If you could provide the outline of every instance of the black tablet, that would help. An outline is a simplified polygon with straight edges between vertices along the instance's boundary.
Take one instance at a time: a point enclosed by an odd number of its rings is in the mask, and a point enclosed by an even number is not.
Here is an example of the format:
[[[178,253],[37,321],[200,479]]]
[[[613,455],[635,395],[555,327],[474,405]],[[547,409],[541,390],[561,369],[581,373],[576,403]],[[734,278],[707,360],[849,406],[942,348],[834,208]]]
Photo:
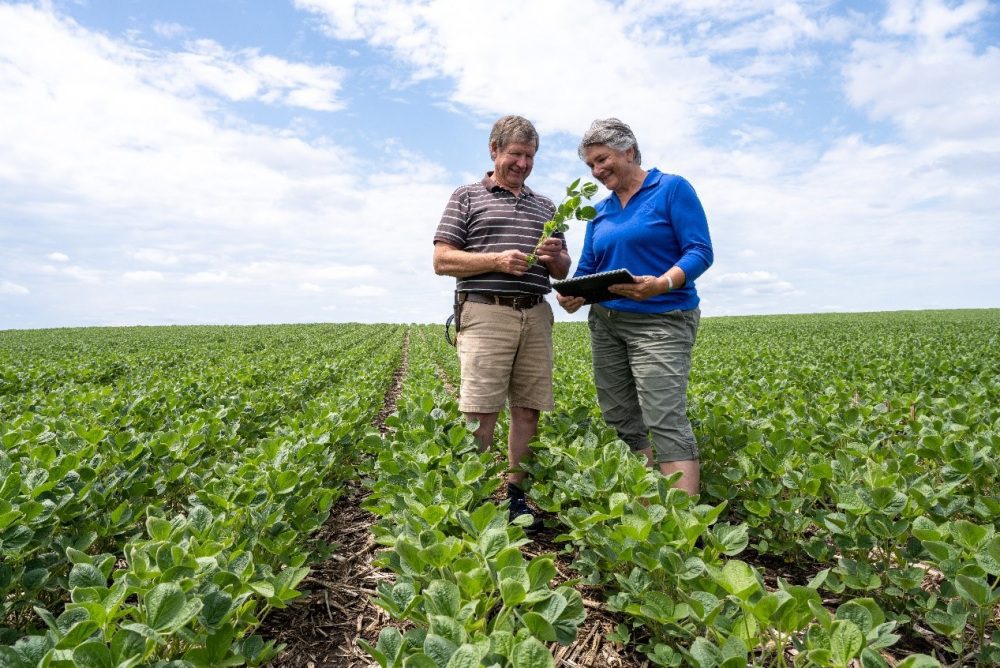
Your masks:
[[[612,294],[606,289],[609,285],[634,282],[634,277],[626,268],[609,271],[562,280],[553,281],[552,286],[556,291],[565,296],[583,296],[588,304],[619,298],[622,296]]]

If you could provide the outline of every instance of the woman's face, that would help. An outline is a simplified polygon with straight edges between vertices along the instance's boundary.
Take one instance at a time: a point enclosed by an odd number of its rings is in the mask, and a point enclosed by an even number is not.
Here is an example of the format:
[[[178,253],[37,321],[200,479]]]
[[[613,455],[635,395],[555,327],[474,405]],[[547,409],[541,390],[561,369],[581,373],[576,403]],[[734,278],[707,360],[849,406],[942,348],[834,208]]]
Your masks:
[[[608,190],[615,191],[622,187],[626,187],[629,182],[629,175],[634,166],[633,159],[634,151],[630,148],[623,152],[614,149],[606,145],[594,145],[584,148],[584,159],[593,176],[605,186]]]

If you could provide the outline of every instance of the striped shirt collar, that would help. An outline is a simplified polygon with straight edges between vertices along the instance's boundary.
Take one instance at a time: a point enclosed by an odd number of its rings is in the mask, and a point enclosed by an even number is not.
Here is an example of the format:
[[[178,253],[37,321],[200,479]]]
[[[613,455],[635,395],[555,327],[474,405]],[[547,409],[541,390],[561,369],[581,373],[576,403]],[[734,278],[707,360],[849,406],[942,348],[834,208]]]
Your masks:
[[[489,192],[493,192],[499,190],[513,194],[510,190],[498,184],[492,179],[493,171],[487,171],[486,174],[481,182],[482,186]],[[530,187],[525,184],[521,185],[521,198],[534,197],[535,193]]]

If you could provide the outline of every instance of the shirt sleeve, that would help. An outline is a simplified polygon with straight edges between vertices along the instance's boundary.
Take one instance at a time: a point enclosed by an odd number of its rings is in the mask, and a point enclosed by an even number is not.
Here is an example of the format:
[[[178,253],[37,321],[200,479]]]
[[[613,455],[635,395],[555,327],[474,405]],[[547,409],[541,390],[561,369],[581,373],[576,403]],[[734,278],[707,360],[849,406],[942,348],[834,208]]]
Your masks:
[[[681,250],[681,256],[675,264],[685,272],[685,282],[693,282],[710,267],[714,260],[714,255],[705,212],[695,191],[688,181],[680,179],[672,194],[669,208],[671,220],[678,244]]]
[[[468,188],[461,187],[453,193],[446,206],[434,236],[434,242],[444,242],[459,249],[464,249],[467,244],[470,208],[470,198]]]

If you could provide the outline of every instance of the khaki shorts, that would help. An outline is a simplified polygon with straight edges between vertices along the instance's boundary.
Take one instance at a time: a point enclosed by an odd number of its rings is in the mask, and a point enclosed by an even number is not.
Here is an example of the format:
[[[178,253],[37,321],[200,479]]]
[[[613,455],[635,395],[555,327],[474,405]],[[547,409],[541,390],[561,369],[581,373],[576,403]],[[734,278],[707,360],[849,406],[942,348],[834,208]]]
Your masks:
[[[700,320],[700,309],[652,314],[620,312],[595,304],[590,307],[588,321],[591,334],[594,373],[599,403],[605,420],[634,451],[652,447],[657,463],[686,460],[697,460],[699,456],[696,439],[686,412],[686,395],[691,365],[691,356]]]
[[[553,315],[550,305],[544,301],[532,308],[521,310],[501,305],[467,302],[462,305],[461,328],[457,343],[460,361],[461,381],[459,409],[466,413],[499,413],[509,399],[510,406],[549,411],[554,408],[552,376],[553,363],[552,336]]]

